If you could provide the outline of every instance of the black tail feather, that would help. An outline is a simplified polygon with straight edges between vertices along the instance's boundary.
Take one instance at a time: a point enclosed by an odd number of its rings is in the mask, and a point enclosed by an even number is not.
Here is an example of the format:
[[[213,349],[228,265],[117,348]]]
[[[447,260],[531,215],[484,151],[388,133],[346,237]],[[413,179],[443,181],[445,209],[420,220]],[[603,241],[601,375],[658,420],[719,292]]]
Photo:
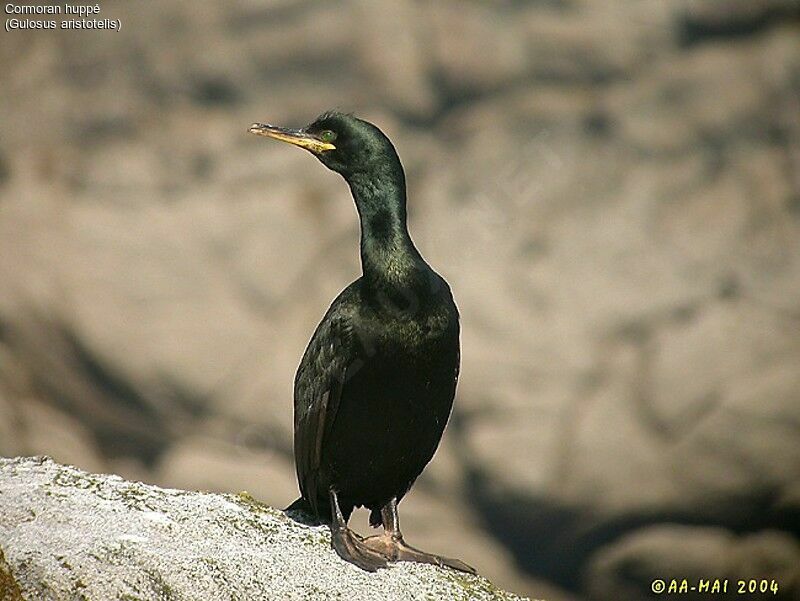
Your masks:
[[[295,515],[290,515],[294,520],[309,525],[317,525],[329,523],[329,519],[327,519],[323,516],[319,516],[314,512],[310,503],[305,499],[301,497],[296,500],[283,511],[287,512]]]
[[[314,513],[309,502],[302,497],[300,497],[283,510],[287,512],[292,511],[299,511],[310,515],[314,515]]]
[[[369,525],[374,528],[382,525],[382,521],[381,512],[379,509],[372,509],[370,513],[369,520]]]

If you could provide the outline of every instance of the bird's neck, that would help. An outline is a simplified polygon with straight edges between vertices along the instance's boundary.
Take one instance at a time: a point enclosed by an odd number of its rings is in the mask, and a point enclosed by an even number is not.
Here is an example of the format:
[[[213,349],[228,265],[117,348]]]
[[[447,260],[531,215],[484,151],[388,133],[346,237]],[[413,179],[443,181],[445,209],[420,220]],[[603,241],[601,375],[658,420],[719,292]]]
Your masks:
[[[378,288],[412,288],[428,268],[410,237],[407,227],[405,179],[402,172],[381,177],[376,175],[349,178],[348,182],[355,200],[361,223],[361,239],[360,244],[362,271],[367,283]]]

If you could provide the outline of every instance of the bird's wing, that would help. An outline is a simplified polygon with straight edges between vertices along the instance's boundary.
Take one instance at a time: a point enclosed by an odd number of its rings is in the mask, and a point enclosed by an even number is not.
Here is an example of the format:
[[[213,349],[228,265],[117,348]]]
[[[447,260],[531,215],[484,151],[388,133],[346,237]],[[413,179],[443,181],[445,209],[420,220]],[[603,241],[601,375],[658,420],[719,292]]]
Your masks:
[[[314,512],[318,514],[318,498],[327,498],[328,491],[319,489],[319,471],[323,449],[324,438],[331,428],[339,406],[347,368],[356,359],[349,316],[341,296],[330,308],[312,336],[297,372],[294,393],[294,444],[296,469],[302,496],[309,502]]]

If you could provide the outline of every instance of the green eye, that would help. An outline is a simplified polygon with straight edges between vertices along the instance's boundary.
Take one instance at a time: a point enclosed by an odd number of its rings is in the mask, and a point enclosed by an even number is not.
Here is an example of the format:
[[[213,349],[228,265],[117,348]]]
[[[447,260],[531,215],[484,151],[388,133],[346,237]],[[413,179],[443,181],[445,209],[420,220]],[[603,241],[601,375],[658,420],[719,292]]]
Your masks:
[[[331,143],[337,139],[337,135],[334,131],[328,130],[322,130],[318,136],[321,141],[327,143]]]

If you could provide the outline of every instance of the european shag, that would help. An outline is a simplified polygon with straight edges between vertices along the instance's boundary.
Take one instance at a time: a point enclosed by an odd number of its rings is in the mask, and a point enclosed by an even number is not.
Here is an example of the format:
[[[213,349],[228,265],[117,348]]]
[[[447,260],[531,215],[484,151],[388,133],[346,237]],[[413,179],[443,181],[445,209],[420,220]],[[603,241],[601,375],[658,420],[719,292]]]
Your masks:
[[[451,411],[459,372],[459,315],[447,282],[426,263],[408,234],[406,211],[406,182],[401,162],[391,142],[375,125],[347,114],[327,112],[302,129],[290,129],[259,123],[252,124],[249,132],[297,145],[313,153],[326,167],[342,175],[350,187],[361,222],[360,248],[362,275],[339,294],[318,325],[303,355],[294,381],[294,447],[296,468],[301,496],[289,509],[305,509],[331,526],[333,548],[343,559],[371,572],[393,561],[413,561],[431,563],[473,573],[474,569],[460,561],[423,552],[405,543],[399,527],[397,505],[435,453]],[[383,525],[384,534],[363,538],[346,526],[354,508],[363,506],[369,509],[371,526]]]

